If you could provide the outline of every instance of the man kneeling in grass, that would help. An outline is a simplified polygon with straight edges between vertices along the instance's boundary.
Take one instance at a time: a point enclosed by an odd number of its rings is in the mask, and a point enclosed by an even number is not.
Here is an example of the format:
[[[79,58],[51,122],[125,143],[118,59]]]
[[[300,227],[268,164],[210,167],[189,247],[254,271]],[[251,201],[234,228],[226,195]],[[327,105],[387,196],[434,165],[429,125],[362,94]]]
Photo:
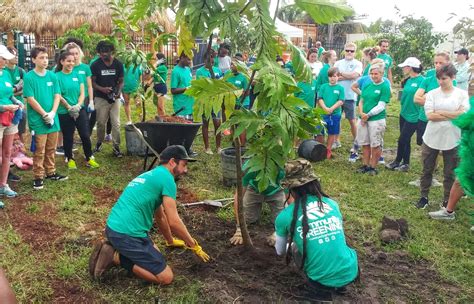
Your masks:
[[[176,197],[177,189],[175,181],[182,175],[187,174],[187,163],[196,160],[189,157],[183,146],[175,145],[166,148],[160,155],[160,165],[154,169],[144,173],[132,180],[127,186],[112,209],[107,220],[105,232],[107,237],[107,241],[103,240],[96,244],[89,261],[89,272],[94,278],[98,278],[107,270],[113,266],[120,265],[133,274],[149,282],[160,284],[170,284],[173,279],[173,272],[166,262],[164,257],[150,238],[149,232],[153,225],[153,216],[155,216],[159,229],[166,241],[167,247],[184,247],[190,249],[206,263],[211,258],[204,252],[202,248],[190,234],[178,214],[176,204]],[[173,238],[172,233],[176,235],[179,239]]]

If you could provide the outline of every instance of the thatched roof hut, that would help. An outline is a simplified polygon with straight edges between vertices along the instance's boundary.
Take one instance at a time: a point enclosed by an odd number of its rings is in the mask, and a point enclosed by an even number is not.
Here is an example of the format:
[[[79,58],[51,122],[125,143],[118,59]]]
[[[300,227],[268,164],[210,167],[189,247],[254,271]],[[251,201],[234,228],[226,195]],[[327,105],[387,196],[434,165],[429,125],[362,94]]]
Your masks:
[[[91,31],[103,34],[110,34],[112,29],[111,12],[107,4],[108,0],[4,0],[0,0],[0,31],[8,31],[14,29],[27,33],[33,33],[39,35],[47,32],[59,35],[70,29],[76,28],[86,23],[91,24]],[[174,26],[166,14],[158,12],[150,19],[161,25],[166,32],[174,32]]]

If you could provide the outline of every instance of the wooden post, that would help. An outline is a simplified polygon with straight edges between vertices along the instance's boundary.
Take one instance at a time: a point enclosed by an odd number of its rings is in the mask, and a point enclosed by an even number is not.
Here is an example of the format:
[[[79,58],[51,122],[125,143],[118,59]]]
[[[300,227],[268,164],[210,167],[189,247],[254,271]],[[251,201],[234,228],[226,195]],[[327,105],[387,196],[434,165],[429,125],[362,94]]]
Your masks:
[[[14,35],[13,30],[11,30],[7,32],[7,47],[14,47]]]

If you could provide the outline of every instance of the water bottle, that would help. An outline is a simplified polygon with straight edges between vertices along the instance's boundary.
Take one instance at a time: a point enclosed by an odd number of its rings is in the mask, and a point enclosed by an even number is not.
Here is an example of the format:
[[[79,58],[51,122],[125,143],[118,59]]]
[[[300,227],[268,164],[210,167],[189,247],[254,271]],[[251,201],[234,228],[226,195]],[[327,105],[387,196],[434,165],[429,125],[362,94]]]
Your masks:
[[[14,125],[18,125],[23,116],[23,111],[20,107],[15,113],[14,116],[12,120],[12,124]]]
[[[34,153],[36,150],[35,134],[35,132],[33,129],[31,132],[31,142],[30,151]]]

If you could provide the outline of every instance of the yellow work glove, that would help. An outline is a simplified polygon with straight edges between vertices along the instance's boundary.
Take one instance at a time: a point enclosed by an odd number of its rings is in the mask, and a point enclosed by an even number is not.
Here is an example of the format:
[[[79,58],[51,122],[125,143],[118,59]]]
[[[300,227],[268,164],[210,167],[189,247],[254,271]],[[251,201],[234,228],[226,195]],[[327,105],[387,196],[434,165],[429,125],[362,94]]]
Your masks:
[[[195,245],[192,247],[185,247],[193,251],[194,253],[195,254],[205,262],[207,262],[210,260],[210,256],[205,252],[204,252],[202,248],[194,238]]]
[[[170,243],[166,242],[166,246],[172,248],[181,248],[185,247],[185,243],[184,241],[179,239],[173,238],[173,239],[172,243]]]

